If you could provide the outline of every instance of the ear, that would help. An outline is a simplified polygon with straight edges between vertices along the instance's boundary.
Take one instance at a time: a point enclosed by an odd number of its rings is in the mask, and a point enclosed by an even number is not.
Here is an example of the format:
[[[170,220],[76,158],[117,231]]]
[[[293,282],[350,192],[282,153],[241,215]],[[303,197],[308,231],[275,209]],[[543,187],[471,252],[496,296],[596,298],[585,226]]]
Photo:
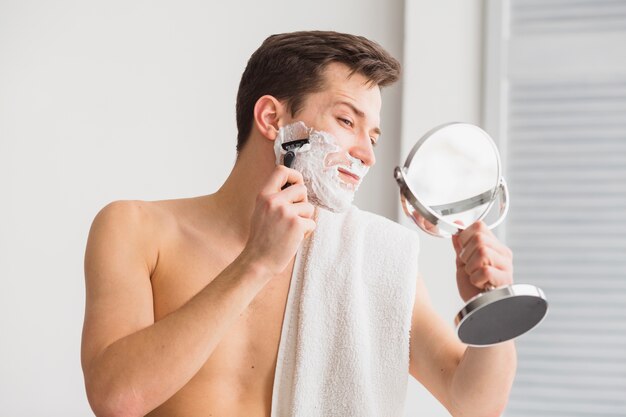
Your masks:
[[[260,97],[255,104],[253,114],[254,118],[254,122],[260,134],[270,140],[274,140],[277,136],[278,130],[282,124],[281,121],[286,117],[286,107],[281,102],[271,95],[265,95]]]

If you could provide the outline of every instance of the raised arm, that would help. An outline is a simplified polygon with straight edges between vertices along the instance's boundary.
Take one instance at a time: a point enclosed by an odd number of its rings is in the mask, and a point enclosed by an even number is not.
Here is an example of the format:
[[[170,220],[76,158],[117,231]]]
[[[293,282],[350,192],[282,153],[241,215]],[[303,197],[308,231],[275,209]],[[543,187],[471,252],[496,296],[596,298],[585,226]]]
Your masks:
[[[410,362],[410,373],[432,393],[454,417],[499,417],[507,404],[516,369],[516,353],[513,341],[489,347],[469,347],[461,343],[450,326],[437,315],[431,305],[422,279],[418,277],[412,323]],[[512,254],[508,248],[500,243],[483,224],[477,223],[454,238],[457,270],[457,282],[461,296],[466,301],[478,293],[487,284],[498,286],[512,283]]]
[[[81,357],[88,399],[98,417],[143,416],[167,400],[189,381],[207,360],[229,327],[268,281],[287,266],[304,235],[313,229],[313,208],[306,200],[306,193],[299,172],[282,167],[276,171],[258,198],[248,243],[240,256],[188,302],[158,322],[154,322],[150,276],[158,258],[158,224],[142,202],[117,202],[106,207],[95,218],[89,236],[85,258],[86,306]],[[279,190],[286,181],[295,184],[283,191]]]

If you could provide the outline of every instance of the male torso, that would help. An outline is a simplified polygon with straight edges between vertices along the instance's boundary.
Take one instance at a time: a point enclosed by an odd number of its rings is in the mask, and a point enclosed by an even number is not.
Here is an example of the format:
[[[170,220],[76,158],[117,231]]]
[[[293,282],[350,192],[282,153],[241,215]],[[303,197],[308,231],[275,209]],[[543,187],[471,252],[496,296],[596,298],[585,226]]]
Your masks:
[[[293,259],[286,271],[267,283],[221,340],[214,351],[196,375],[171,398],[148,415],[152,416],[185,417],[204,416],[269,416],[271,408],[271,399],[278,347],[293,264]],[[245,243],[228,234],[228,222],[223,221],[225,213],[218,213],[210,197],[156,202],[148,204],[162,226],[158,263],[150,278],[153,293],[154,319],[158,321],[181,306],[208,284],[239,255]]]

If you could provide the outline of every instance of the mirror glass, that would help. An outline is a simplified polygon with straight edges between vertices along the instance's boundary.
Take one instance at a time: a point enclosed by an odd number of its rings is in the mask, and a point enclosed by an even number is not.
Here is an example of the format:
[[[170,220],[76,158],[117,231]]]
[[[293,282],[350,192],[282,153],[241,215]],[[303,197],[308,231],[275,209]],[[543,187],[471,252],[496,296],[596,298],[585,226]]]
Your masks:
[[[465,123],[451,123],[434,128],[419,139],[411,151],[403,167],[396,167],[394,174],[401,191],[401,200],[404,211],[424,231],[437,237],[449,237],[478,221],[483,221],[490,228],[497,226],[506,216],[509,201],[507,187],[502,175],[499,153],[491,137],[479,127]],[[534,327],[546,316],[547,302],[541,289],[528,284],[513,284],[497,288],[489,287],[468,301],[464,308],[456,316],[457,333],[461,341],[471,346],[488,346],[506,341],[525,333]]]
[[[488,134],[478,127],[467,123],[452,123],[435,128],[422,137],[414,147],[400,173],[396,173],[396,177],[401,176],[402,203],[405,211],[425,232],[438,236],[447,237],[479,220],[492,223],[498,222],[502,206],[506,204],[504,191],[501,187],[500,159],[496,146]]]

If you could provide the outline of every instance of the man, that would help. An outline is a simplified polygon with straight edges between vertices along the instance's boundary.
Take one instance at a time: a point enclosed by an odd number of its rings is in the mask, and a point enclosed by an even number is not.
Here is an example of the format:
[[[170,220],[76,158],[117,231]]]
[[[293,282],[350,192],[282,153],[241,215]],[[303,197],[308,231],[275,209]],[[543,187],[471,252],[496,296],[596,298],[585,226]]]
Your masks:
[[[300,244],[315,231],[315,208],[308,198],[313,192],[299,171],[276,165],[275,142],[285,127],[299,121],[334,138],[337,148],[367,168],[375,164],[374,146],[379,138],[380,88],[397,80],[400,64],[378,45],[364,38],[331,32],[300,32],[269,37],[251,58],[241,80],[237,101],[238,157],[230,176],[216,193],[196,198],[154,202],[122,201],[109,204],[95,218],[90,233],[85,260],[87,298],[82,349],[82,362],[89,402],[97,416],[269,416],[279,343],[294,260]],[[411,344],[409,371],[455,416],[498,416],[506,403],[515,370],[515,351],[511,342],[488,348],[473,348],[462,345],[443,321],[431,310],[422,280],[418,278],[411,323],[411,337],[421,342]],[[512,253],[480,223],[455,236],[458,288],[465,301],[489,285],[498,286],[512,282]],[[360,179],[348,170],[336,170],[346,189],[355,189]]]

